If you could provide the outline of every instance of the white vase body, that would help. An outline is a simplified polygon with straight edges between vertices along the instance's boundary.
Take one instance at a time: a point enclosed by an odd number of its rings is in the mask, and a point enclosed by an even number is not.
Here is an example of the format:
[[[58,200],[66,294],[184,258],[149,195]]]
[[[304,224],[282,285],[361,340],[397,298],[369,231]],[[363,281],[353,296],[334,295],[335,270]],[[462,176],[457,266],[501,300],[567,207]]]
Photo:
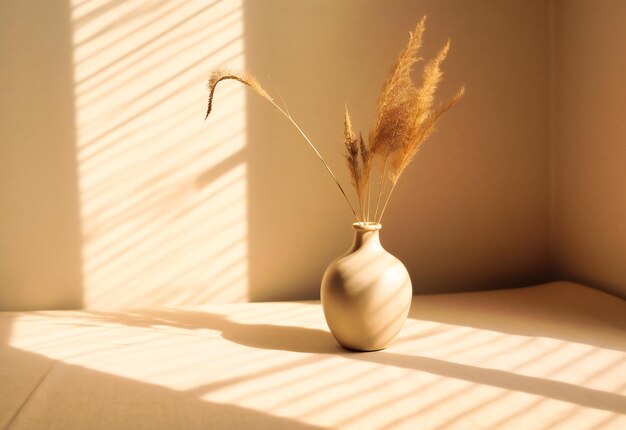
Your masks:
[[[368,223],[364,225],[355,222],[354,227],[354,240],[352,246],[348,252],[331,263],[324,275],[321,287],[321,299],[325,318],[332,334],[341,345],[349,349],[363,351],[372,351],[386,348],[398,334],[404,323],[408,314],[412,297],[412,288],[409,274],[402,262],[382,248],[379,237],[380,224]]]

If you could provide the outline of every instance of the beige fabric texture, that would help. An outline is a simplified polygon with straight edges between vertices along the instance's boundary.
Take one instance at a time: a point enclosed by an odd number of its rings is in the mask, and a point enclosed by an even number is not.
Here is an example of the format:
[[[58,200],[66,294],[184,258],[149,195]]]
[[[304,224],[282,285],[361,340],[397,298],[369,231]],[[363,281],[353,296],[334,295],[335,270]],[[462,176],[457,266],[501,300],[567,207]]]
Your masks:
[[[318,302],[254,303],[124,312],[74,311],[0,313],[0,428],[24,429],[41,428],[83,429],[249,428],[383,428],[622,429],[626,427],[626,301],[580,285],[560,282],[519,289],[414,297],[409,319],[395,342],[386,350],[373,353],[354,353],[341,349],[330,335]]]

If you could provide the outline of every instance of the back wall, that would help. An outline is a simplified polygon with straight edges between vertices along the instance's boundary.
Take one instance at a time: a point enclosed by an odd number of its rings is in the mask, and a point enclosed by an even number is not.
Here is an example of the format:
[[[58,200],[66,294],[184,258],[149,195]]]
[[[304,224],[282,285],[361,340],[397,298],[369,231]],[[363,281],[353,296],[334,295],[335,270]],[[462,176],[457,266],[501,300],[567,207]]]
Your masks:
[[[463,82],[467,88],[466,98],[442,120],[440,130],[427,142],[399,184],[383,221],[383,245],[406,263],[417,294],[518,286],[546,280],[549,268],[549,9],[544,1],[341,1],[234,0],[207,2],[106,2],[13,0],[0,3],[0,205],[0,309],[101,308],[191,305],[201,303],[318,298],[319,282],[326,266],[351,245],[351,214],[318,160],[290,125],[265,102],[232,82],[219,88],[213,117],[204,123],[207,73],[217,66],[247,68],[273,93],[280,92],[292,113],[348,187],[342,156],[343,105],[349,105],[355,128],[367,135],[380,87],[420,16],[428,15],[423,57],[429,59],[451,36],[452,46],[439,95],[450,98]]]

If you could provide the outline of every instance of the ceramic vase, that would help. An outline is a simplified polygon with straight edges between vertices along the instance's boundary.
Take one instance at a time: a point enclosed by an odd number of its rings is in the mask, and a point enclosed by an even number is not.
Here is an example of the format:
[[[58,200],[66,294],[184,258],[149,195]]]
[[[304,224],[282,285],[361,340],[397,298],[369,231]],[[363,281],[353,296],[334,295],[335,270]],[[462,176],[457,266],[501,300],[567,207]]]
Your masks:
[[[360,351],[374,351],[386,348],[398,334],[408,315],[412,297],[412,288],[409,274],[402,262],[384,249],[381,244],[379,234],[382,225],[375,223],[353,223],[354,237],[351,248],[343,255],[332,262],[325,272],[321,286],[321,299],[325,318],[333,336],[344,348]]]

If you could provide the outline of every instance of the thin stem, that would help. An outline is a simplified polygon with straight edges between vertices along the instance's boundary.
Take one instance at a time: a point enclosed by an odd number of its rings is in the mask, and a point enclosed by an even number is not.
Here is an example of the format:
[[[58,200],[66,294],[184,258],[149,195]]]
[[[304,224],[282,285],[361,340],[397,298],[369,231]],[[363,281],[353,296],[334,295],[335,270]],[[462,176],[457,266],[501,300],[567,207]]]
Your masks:
[[[369,221],[370,209],[370,202],[371,182],[371,177],[368,181],[367,193],[365,197],[365,201],[367,210],[366,211],[366,215],[367,215],[365,219],[366,222]]]
[[[367,161],[368,165],[367,167],[368,175],[368,182],[367,205],[367,221],[369,222],[371,218],[370,219],[371,205],[371,195],[372,181],[372,177],[371,173],[373,165],[373,156],[370,151],[369,156]]]
[[[397,179],[395,182],[394,180],[390,191],[389,194],[388,194],[379,218],[377,222],[380,223],[381,221],[386,208],[392,194],[397,183]]]
[[[362,197],[362,193],[359,187],[355,187],[357,188],[356,191],[358,199],[359,208],[359,212],[361,215],[361,219],[363,219],[363,210]]]
[[[330,168],[317,149],[295,121],[294,122],[293,118],[271,99],[267,98],[268,101],[286,117],[287,117],[292,124],[299,132],[302,136],[307,142],[316,154],[327,170],[335,182],[354,215],[358,222],[362,223],[354,208],[350,202],[343,188]]]
[[[385,157],[385,158],[381,174],[380,181],[379,189],[377,199],[376,207],[374,215],[374,219],[376,219],[379,207],[381,195],[385,185],[385,177],[386,169],[388,158],[388,153]]]
[[[365,194],[363,191],[365,190],[359,190],[359,208],[361,211],[361,220],[366,221],[365,216]]]
[[[280,100],[284,107],[284,111],[286,112],[287,116],[291,116],[290,111],[289,113],[288,107],[283,98],[279,90],[278,89],[269,78],[269,76],[268,75],[268,79],[274,90],[277,93]]]

